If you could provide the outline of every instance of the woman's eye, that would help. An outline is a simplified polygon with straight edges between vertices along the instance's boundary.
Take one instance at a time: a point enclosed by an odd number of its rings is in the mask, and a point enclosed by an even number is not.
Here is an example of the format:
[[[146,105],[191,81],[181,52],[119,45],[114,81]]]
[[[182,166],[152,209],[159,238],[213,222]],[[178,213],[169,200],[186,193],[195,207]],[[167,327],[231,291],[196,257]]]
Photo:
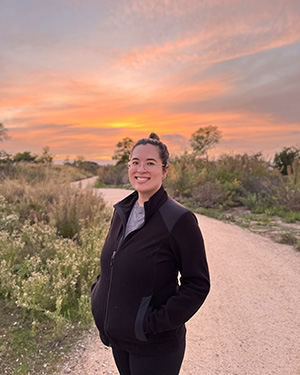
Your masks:
[[[139,162],[137,161],[132,161],[131,164],[135,166],[139,165]]]
[[[150,161],[148,163],[147,161],[147,166],[151,166],[150,167],[155,165],[155,163]]]

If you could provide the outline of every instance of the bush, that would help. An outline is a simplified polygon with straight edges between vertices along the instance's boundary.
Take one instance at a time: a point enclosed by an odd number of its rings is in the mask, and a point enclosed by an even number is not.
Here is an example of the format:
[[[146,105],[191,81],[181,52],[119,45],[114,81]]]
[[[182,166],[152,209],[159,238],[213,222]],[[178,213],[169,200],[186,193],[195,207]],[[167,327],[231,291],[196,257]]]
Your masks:
[[[129,184],[128,173],[127,165],[121,164],[117,164],[119,165],[112,165],[100,166],[98,170],[98,180],[97,185],[98,187],[105,186],[125,186]]]
[[[90,287],[99,271],[99,257],[110,221],[111,211],[105,205],[101,197],[93,195],[92,190],[78,190],[65,185],[55,183],[51,180],[40,181],[30,184],[24,182],[24,172],[19,180],[5,179],[0,186],[0,242],[0,296],[7,301],[12,301],[25,311],[30,312],[32,319],[47,319],[53,322],[54,326],[61,327],[67,322],[80,322],[88,325],[92,320],[89,305]]]
[[[247,206],[252,212],[259,213],[271,212],[286,218],[290,216],[297,220],[290,213],[300,211],[300,163],[298,159],[294,161],[292,168],[288,168],[288,175],[283,177],[277,169],[271,169],[270,162],[263,159],[261,153],[250,155],[246,154],[240,155],[223,154],[217,161],[210,161],[202,159],[197,159],[192,155],[186,153],[171,160],[169,172],[165,184],[170,195],[183,201],[189,202],[194,206],[207,208],[222,207]]]
[[[54,220],[54,224],[59,234],[66,238],[74,239],[79,236],[82,229],[94,224],[93,221],[99,218],[96,213],[106,210],[103,199],[93,194],[93,189],[75,190],[69,187],[64,187],[64,191],[60,192],[59,197],[50,206],[49,216]]]
[[[88,318],[80,315],[79,305],[90,296],[90,287],[98,272],[98,258],[104,239],[105,234],[103,230],[99,232],[97,227],[85,229],[81,245],[70,240],[57,237],[55,229],[47,225],[39,223],[34,225],[25,224],[19,233],[14,235],[12,240],[8,233],[1,231],[0,244],[1,265],[0,276],[0,294],[6,299],[15,301],[16,305],[30,312],[35,317],[42,313],[46,317],[56,322],[60,322],[62,318],[72,322]]]
[[[165,181],[165,185],[170,195],[174,197],[191,197],[193,189],[195,189],[202,182],[206,181],[207,177],[207,170],[205,167],[205,161],[203,164],[202,160],[198,160],[192,155],[185,153],[180,157],[176,157],[170,161],[170,166],[167,177]]]
[[[222,205],[227,199],[227,195],[226,191],[222,188],[221,184],[217,182],[216,183],[208,181],[201,185],[193,188],[191,192],[191,199],[193,204],[199,206],[207,208],[211,208]]]

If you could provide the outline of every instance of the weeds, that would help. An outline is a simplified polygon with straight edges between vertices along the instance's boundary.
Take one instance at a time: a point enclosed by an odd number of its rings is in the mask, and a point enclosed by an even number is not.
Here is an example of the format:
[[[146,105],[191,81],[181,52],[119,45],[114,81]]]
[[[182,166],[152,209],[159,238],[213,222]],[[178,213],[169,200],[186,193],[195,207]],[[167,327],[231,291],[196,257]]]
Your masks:
[[[298,247],[298,243],[299,241],[295,235],[288,231],[283,232],[285,233],[281,233],[277,241],[278,242],[283,244],[287,244],[296,247]]]
[[[25,171],[22,171],[20,178],[4,179],[0,185],[0,292],[2,317],[5,315],[2,310],[12,311],[16,319],[12,325],[13,329],[7,329],[5,324],[1,330],[1,334],[10,345],[1,348],[1,358],[5,359],[3,365],[10,369],[0,373],[25,374],[39,368],[39,373],[47,373],[42,364],[52,362],[46,355],[50,351],[45,349],[40,361],[34,364],[32,358],[38,357],[38,352],[59,340],[73,326],[82,329],[90,326],[92,319],[90,308],[90,287],[99,272],[99,257],[109,223],[111,213],[101,198],[94,195],[91,190],[80,191],[49,179],[50,170],[45,180],[37,179],[28,184],[24,179]]]
[[[169,193],[174,197],[188,201],[195,207],[219,209],[226,209],[241,206],[247,207],[255,214],[278,215],[289,221],[296,221],[300,219],[300,160],[295,161],[287,176],[282,176],[277,169],[272,169],[269,162],[263,159],[262,154],[248,155],[223,155],[216,161],[201,160],[194,158],[190,155],[185,154],[172,160],[169,173],[165,185]]]

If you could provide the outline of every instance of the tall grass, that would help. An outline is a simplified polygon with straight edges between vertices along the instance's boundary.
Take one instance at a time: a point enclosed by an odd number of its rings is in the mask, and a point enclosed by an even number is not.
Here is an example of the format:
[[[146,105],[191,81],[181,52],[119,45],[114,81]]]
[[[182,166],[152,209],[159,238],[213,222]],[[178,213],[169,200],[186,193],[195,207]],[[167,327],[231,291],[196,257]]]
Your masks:
[[[89,297],[90,286],[96,275],[98,268],[97,260],[102,246],[109,219],[109,213],[102,199],[94,195],[91,190],[79,191],[69,187],[49,182],[45,184],[40,182],[35,185],[22,184],[15,180],[6,180],[0,187],[0,257],[1,261],[0,280],[0,295],[7,300],[12,300],[19,306],[33,312],[42,312],[46,316],[58,321],[62,318],[72,321],[77,319],[86,320],[86,315],[80,317],[81,305]]]
[[[12,179],[24,180],[28,183],[33,184],[40,181],[44,181],[48,179],[58,181],[56,182],[65,183],[78,180],[94,175],[87,171],[71,165],[38,164],[22,162],[15,163],[11,162],[3,163],[2,164],[0,160],[0,181],[7,179],[7,178]]]
[[[82,190],[71,188],[69,183],[62,183],[56,181],[66,181],[66,171],[57,179],[57,171],[42,170],[43,179],[36,176],[37,170],[30,167],[28,172],[25,165],[21,173],[12,175],[8,178],[2,178],[0,185],[0,299],[11,309],[17,308],[30,326],[30,336],[32,340],[37,337],[32,330],[37,330],[45,324],[54,335],[54,339],[61,337],[69,326],[89,327],[92,321],[90,309],[90,288],[99,271],[99,257],[111,216],[110,210],[106,207],[102,198],[94,195],[91,189]],[[11,344],[22,331],[7,329],[5,335]]]

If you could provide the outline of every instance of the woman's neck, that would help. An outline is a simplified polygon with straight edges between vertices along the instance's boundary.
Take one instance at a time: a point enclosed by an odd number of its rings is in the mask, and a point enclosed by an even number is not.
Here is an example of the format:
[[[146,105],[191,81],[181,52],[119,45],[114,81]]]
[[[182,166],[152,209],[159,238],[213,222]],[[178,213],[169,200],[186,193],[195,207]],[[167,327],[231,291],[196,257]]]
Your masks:
[[[144,206],[144,202],[145,202],[149,199],[144,199],[139,196],[138,201],[137,201],[139,206],[142,207]]]

